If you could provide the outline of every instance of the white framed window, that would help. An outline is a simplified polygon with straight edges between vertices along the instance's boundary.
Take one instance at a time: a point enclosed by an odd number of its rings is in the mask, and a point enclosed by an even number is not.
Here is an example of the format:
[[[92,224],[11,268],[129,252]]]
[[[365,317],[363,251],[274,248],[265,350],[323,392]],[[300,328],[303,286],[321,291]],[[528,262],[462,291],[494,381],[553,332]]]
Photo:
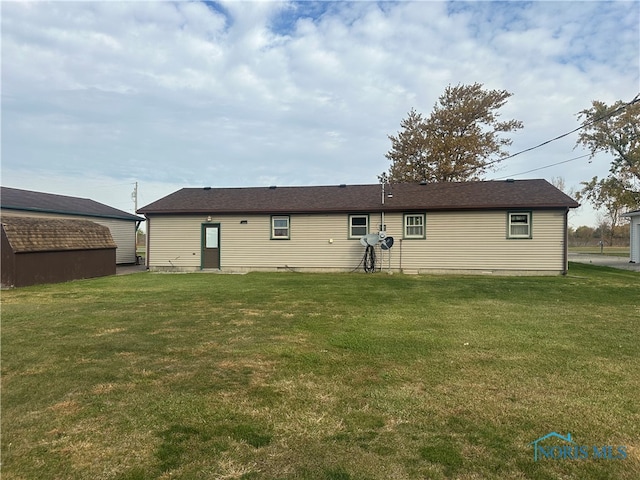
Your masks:
[[[290,239],[290,216],[271,216],[271,239],[279,239],[286,240]]]
[[[349,238],[360,238],[368,234],[369,230],[369,215],[349,215]]]
[[[404,238],[411,239],[424,239],[426,235],[425,234],[425,214],[404,214]]]
[[[524,238],[528,239],[532,238],[532,227],[531,229],[532,216],[532,212],[508,212],[508,238]]]

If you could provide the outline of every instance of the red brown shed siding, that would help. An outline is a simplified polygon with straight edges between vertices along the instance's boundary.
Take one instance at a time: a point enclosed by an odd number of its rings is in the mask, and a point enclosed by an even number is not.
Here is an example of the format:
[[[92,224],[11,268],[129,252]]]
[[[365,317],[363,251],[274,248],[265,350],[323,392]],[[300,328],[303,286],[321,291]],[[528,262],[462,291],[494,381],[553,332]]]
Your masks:
[[[0,187],[0,207],[2,216],[16,216],[36,218],[57,218],[75,220],[87,220],[109,227],[113,239],[118,246],[116,253],[116,264],[136,263],[136,233],[138,225],[145,219],[89,199],[4,187]]]
[[[115,255],[116,247],[108,228],[86,220],[37,219],[7,216],[2,219],[1,281],[3,286],[13,286],[18,287],[46,283],[55,283],[77,279],[97,277],[115,274]]]

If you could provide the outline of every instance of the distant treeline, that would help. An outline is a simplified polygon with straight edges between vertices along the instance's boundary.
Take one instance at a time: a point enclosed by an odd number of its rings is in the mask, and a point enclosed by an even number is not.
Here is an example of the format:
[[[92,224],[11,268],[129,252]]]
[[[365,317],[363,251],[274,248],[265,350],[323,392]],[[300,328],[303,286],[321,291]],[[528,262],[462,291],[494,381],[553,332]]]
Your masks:
[[[630,224],[626,223],[615,227],[613,233],[609,225],[602,225],[595,228],[587,226],[582,226],[575,228],[569,227],[568,235],[569,245],[574,247],[598,245],[601,240],[605,246],[629,246],[630,240]]]

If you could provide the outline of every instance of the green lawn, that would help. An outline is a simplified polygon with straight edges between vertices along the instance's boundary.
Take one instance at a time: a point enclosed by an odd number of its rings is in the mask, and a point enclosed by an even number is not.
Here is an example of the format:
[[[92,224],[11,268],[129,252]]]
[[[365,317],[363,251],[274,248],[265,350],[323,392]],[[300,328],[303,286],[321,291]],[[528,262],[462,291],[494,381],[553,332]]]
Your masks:
[[[602,254],[607,255],[613,256],[628,257],[630,256],[630,246],[623,247],[615,246],[604,246],[602,249]],[[599,246],[588,246],[584,247],[569,247],[569,252],[573,253],[592,254],[601,254],[601,250]]]
[[[2,479],[369,479],[640,479],[640,274],[587,265],[571,264],[569,276],[543,277],[441,276],[267,273],[240,275],[146,273],[2,291]],[[577,445],[588,447],[589,458],[541,458],[535,463],[532,441],[551,432],[569,433]],[[623,459],[592,458],[593,445],[623,450]],[[557,456],[565,444],[553,438],[541,444]]]

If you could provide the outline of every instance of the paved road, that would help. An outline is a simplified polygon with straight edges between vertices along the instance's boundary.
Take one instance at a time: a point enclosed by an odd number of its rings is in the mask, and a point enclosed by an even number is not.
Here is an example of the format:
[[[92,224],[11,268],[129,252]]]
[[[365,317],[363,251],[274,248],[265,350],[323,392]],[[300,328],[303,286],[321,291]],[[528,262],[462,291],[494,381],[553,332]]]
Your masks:
[[[573,253],[569,253],[568,260],[572,262],[585,263],[610,267],[640,272],[640,263],[630,263],[628,257],[619,257],[607,255]]]

